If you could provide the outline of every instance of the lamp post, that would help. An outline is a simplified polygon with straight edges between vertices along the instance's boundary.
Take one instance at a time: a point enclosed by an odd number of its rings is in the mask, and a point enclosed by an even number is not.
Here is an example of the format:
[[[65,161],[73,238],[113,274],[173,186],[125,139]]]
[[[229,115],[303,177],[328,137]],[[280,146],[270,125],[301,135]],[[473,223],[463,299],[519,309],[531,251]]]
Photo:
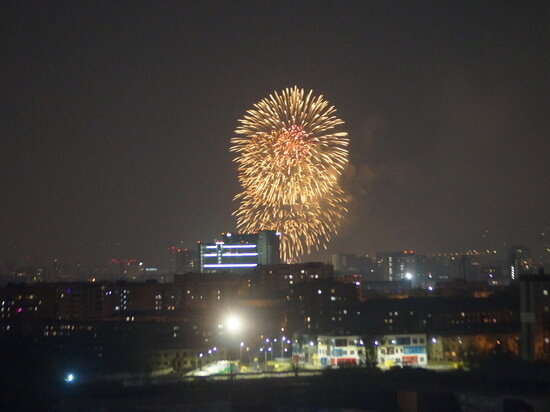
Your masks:
[[[268,338],[266,338],[265,341],[266,343],[270,344],[269,351],[272,352],[273,345],[273,341],[272,341]],[[272,356],[273,358],[273,355]]]
[[[264,371],[268,370],[267,369],[267,351],[264,350],[264,347],[261,347],[259,351],[264,353]]]
[[[230,314],[226,316],[221,326],[227,331],[229,335],[231,335],[232,339],[235,339],[238,335],[243,329],[243,322],[242,317],[235,314]],[[242,349],[244,346],[244,342],[240,341],[239,349],[240,355],[240,361],[242,364]]]
[[[200,370],[202,370],[202,359],[204,355],[202,354],[204,353],[199,353],[198,357],[198,361]]]

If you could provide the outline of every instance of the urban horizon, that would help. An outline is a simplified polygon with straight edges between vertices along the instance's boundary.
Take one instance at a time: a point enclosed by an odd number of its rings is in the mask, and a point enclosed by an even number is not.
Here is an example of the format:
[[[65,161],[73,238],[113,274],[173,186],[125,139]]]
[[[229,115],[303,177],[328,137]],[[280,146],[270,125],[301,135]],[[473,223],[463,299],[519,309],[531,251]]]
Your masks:
[[[25,1],[7,0],[2,3],[1,87],[5,110],[1,110],[0,210],[0,410],[65,411],[329,411],[352,410],[402,412],[550,411],[550,211],[549,66],[550,1],[409,1],[393,2],[312,0],[244,1]]]

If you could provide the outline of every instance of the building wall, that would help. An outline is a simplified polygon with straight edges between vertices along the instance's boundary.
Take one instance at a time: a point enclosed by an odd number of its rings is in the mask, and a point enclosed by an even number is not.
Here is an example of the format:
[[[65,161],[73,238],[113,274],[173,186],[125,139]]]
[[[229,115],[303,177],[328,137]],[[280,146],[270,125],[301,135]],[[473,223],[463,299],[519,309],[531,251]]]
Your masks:
[[[375,343],[377,347],[377,360],[379,368],[388,368],[394,366],[426,366],[428,362],[427,337],[425,334],[402,334],[400,335],[384,335],[377,339]]]
[[[524,275],[520,277],[520,311],[521,329],[521,356],[523,360],[550,360],[550,276],[542,274],[540,275]]]
[[[362,339],[358,336],[330,336],[322,335],[315,338],[304,335],[293,338],[292,353],[292,358],[294,363],[299,364],[308,364],[323,367],[332,367],[361,366],[365,364],[365,348]]]
[[[467,362],[475,358],[491,355],[502,354],[519,355],[519,337],[517,333],[479,333],[477,334],[435,336],[430,338],[436,339],[436,344],[430,343],[430,360],[452,362]]]
[[[227,233],[223,235],[222,239],[209,243],[199,243],[199,253],[200,271],[203,273],[236,272],[240,273],[252,270],[260,264],[274,264],[280,262],[279,253],[279,236],[273,231],[263,231],[255,234],[235,234]]]

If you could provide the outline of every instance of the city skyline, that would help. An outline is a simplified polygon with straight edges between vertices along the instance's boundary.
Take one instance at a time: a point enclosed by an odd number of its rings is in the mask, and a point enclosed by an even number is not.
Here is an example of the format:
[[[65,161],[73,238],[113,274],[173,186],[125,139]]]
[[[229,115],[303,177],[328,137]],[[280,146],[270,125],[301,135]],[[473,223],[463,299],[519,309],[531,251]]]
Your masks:
[[[548,7],[542,3],[458,4],[403,3],[399,7],[368,3],[289,3],[235,4],[228,2],[184,4],[151,3],[77,4],[62,2],[50,4],[12,2],[3,6],[4,55],[2,85],[8,109],[2,113],[1,131],[7,142],[0,155],[2,190],[0,258],[4,261],[32,256],[37,263],[51,260],[96,261],[113,257],[139,257],[153,262],[163,259],[167,247],[183,241],[185,248],[235,228],[233,196],[240,191],[229,148],[237,120],[251,104],[271,92],[296,84],[329,97],[344,120],[350,139],[350,164],[342,180],[343,189],[351,195],[349,215],[327,251],[310,258],[325,260],[333,253],[373,253],[378,250],[454,251],[475,248],[505,249],[505,243],[546,246],[550,235],[548,161],[548,54],[543,42],[548,38]]]

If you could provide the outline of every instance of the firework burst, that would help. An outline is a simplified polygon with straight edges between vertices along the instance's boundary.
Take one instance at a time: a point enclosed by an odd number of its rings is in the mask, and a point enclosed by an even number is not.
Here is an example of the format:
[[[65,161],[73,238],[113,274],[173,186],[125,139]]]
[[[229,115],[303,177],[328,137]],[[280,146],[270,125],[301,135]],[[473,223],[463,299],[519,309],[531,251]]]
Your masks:
[[[235,131],[238,136],[231,139],[231,151],[236,153],[235,161],[238,168],[238,177],[243,190],[234,198],[240,202],[235,213],[239,230],[245,232],[254,232],[262,230],[276,230],[281,233],[281,256],[284,261],[295,261],[298,257],[321,247],[326,247],[331,235],[336,233],[346,211],[346,199],[338,181],[348,157],[346,133],[335,129],[344,122],[335,116],[336,110],[321,96],[313,96],[312,91],[306,94],[302,88],[286,88],[280,93],[275,92],[265,99],[257,103],[246,114]]]

